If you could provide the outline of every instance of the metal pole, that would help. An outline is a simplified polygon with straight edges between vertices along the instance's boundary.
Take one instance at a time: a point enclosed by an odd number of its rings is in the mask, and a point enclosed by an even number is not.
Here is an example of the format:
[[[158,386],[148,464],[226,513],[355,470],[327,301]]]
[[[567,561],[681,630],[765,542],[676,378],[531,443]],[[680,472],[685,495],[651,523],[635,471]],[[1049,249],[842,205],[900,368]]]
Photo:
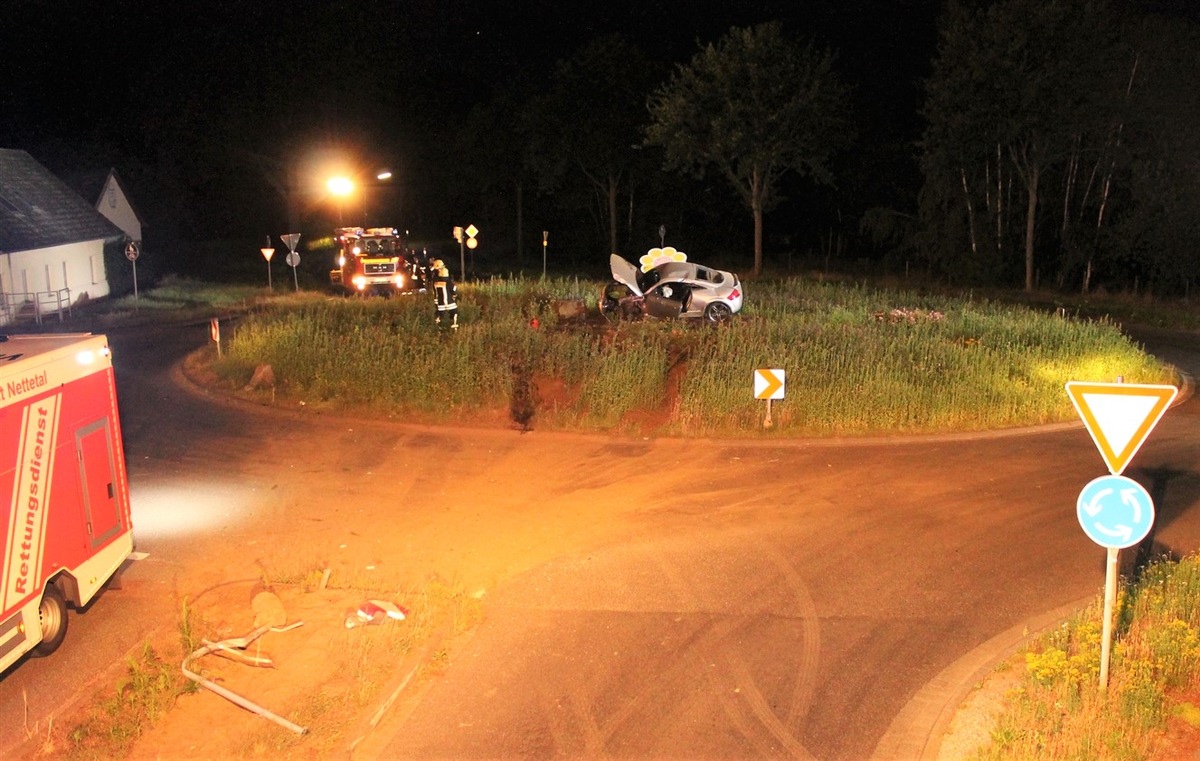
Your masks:
[[[465,282],[465,243],[460,239],[460,282]]]
[[[1119,549],[1110,547],[1108,551],[1105,592],[1102,628],[1102,647],[1100,667],[1100,690],[1106,691],[1108,684],[1109,669],[1113,632],[1113,619],[1117,593],[1117,580]]]

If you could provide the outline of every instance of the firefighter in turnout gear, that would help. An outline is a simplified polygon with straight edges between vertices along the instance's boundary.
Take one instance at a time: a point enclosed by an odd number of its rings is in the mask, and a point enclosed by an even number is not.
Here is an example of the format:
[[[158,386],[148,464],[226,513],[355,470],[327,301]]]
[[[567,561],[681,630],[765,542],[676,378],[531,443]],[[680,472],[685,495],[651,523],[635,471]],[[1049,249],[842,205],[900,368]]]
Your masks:
[[[435,321],[439,327],[457,330],[458,326],[457,297],[456,287],[447,268],[442,260],[436,258],[430,265],[433,277],[432,283],[436,304]]]

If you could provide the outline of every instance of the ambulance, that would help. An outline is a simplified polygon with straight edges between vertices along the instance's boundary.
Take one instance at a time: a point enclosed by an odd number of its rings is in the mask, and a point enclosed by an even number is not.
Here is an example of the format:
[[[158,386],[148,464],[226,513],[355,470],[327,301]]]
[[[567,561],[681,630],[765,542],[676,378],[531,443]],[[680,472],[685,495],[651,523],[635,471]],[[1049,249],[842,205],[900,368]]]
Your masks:
[[[6,529],[0,573],[0,673],[27,654],[48,655],[59,647],[67,632],[68,606],[85,607],[117,572],[133,551],[129,491],[110,350],[105,336],[86,334],[0,335],[0,494],[9,494],[8,507],[0,506],[0,521]]]

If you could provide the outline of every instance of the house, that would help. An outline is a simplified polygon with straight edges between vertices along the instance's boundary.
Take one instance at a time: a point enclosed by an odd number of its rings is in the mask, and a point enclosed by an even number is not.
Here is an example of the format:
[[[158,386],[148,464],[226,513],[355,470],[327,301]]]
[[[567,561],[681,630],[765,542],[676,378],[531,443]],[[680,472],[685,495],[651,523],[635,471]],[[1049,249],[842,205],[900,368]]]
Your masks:
[[[0,324],[10,324],[26,313],[38,317],[47,312],[60,313],[79,301],[107,296],[110,292],[105,263],[106,246],[111,256],[124,245],[126,233],[24,151],[0,148]]]
[[[140,245],[143,239],[142,230],[145,223],[133,204],[125,185],[115,169],[110,169],[106,172],[94,173],[77,178],[67,178],[68,184],[75,188],[85,200],[93,201],[97,211],[122,230],[128,240],[136,242]]]

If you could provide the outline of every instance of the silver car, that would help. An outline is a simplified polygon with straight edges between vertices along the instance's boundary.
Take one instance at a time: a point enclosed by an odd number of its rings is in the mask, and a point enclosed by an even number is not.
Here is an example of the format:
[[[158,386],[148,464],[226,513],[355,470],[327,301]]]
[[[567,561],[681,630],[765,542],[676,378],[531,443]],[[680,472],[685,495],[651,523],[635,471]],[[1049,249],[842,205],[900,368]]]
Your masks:
[[[613,281],[605,287],[599,300],[599,310],[607,317],[636,318],[647,315],[658,318],[701,318],[712,323],[722,323],[742,308],[743,289],[737,276],[730,272],[709,268],[689,262],[666,262],[644,272],[617,254],[612,254],[609,258]]]

